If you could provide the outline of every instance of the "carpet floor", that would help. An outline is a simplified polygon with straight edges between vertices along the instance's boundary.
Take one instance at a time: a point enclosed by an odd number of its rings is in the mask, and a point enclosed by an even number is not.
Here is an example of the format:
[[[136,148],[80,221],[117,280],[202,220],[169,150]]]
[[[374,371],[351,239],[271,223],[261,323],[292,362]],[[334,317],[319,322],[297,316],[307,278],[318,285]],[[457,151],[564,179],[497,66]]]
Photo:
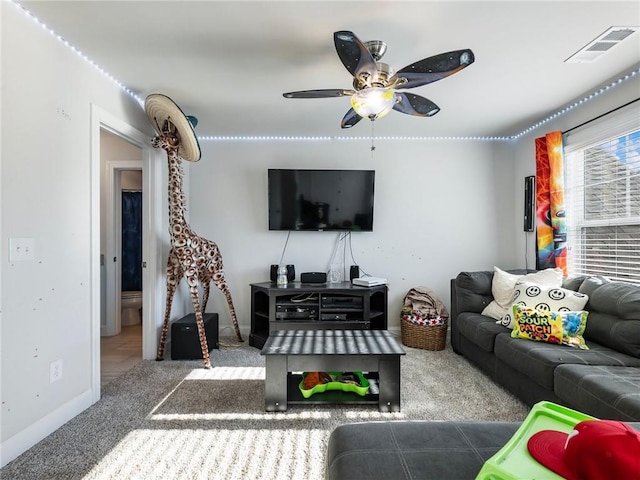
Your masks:
[[[268,413],[264,411],[264,359],[258,349],[249,346],[227,347],[212,351],[212,369],[204,370],[201,361],[144,361],[103,388],[102,399],[0,470],[1,479],[163,479],[323,479],[325,454],[329,433],[340,424],[368,421],[423,420],[522,421],[530,410],[527,406],[497,385],[463,358],[455,354],[448,343],[444,351],[429,351],[405,347],[406,355],[401,358],[401,413],[380,413],[375,405],[290,405],[286,412]]]

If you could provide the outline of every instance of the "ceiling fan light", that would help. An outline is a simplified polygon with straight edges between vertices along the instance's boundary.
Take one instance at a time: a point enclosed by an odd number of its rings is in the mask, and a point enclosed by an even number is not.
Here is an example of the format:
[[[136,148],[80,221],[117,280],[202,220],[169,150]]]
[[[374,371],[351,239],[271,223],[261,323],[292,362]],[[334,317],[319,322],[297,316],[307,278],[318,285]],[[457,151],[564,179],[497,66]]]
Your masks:
[[[396,96],[392,89],[386,88],[373,87],[361,90],[355,93],[351,98],[351,106],[361,117],[373,120],[382,117],[391,111],[396,102]]]

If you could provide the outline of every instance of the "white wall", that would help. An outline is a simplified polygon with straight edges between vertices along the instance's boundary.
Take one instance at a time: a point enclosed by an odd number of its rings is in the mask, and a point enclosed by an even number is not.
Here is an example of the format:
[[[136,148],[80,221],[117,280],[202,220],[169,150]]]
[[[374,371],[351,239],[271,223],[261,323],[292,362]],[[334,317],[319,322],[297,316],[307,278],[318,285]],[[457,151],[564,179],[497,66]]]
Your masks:
[[[91,104],[97,106],[143,131],[150,131],[150,126],[140,106],[101,74],[8,2],[0,4],[2,41],[2,176],[1,195],[2,263],[1,388],[2,465],[88,406],[93,399],[91,371],[93,355],[92,332],[91,278],[97,266],[98,257],[92,258],[92,215],[98,215],[91,208]],[[35,256],[33,261],[9,262],[7,245],[10,238],[34,238]],[[63,361],[62,379],[54,383],[49,382],[50,362]]]
[[[389,279],[389,326],[398,328],[402,297],[414,286],[429,286],[448,306],[449,302],[449,280],[462,270],[491,268],[495,263],[508,268],[522,266],[514,254],[513,172],[510,149],[497,150],[492,143],[480,141],[376,141],[376,149],[372,158],[369,141],[348,141],[335,140],[308,142],[203,142],[201,161],[190,166],[190,223],[197,233],[218,243],[222,253],[227,277],[240,323],[247,329],[250,321],[249,283],[269,280],[269,265],[279,263],[288,232],[267,231],[267,168],[325,168],[374,169],[376,174],[374,220],[374,232],[352,233],[352,244],[355,260],[366,273]],[[294,264],[297,273],[308,271],[326,271],[338,234],[333,232],[292,232],[283,262]],[[218,290],[213,289],[208,310],[220,313],[221,325],[231,325],[224,299]],[[347,252],[346,269],[354,263]]]

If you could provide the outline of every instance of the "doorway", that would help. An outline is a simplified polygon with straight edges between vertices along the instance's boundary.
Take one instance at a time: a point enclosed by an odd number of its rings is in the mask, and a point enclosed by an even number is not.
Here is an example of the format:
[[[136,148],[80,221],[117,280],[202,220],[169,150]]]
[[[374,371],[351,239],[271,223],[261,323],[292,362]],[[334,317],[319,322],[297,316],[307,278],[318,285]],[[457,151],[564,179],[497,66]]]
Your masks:
[[[108,230],[104,223],[108,219],[115,225],[116,212],[121,208],[121,193],[115,193],[122,182],[121,171],[130,170],[141,172],[143,196],[143,228],[142,281],[143,287],[142,320],[136,342],[141,343],[140,358],[145,360],[155,358],[159,325],[154,320],[162,309],[159,286],[158,269],[163,251],[163,224],[160,215],[163,204],[158,186],[163,183],[158,152],[150,144],[151,134],[140,131],[92,104],[92,192],[92,209],[94,213],[92,223],[92,276],[92,401],[99,401],[101,394],[101,355],[103,334],[108,333],[113,337],[122,330],[121,305],[120,281],[115,273],[120,254],[116,249],[121,242],[114,233],[113,228]],[[110,156],[104,150],[110,141],[123,148],[126,153]]]
[[[101,347],[100,351],[101,373],[101,387],[142,361],[142,329],[144,288],[142,274],[144,233],[142,219],[144,207],[142,157],[143,149],[102,128],[100,134],[100,152],[101,170],[107,177],[100,183],[104,191],[101,197],[101,256],[104,260],[101,264],[103,283],[101,287]]]

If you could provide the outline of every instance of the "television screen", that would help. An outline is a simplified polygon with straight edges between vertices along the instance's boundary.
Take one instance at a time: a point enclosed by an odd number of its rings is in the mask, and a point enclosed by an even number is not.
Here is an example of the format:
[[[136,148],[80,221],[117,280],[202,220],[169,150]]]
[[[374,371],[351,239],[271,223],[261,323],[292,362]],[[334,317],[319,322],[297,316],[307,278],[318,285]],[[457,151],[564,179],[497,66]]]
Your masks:
[[[316,170],[294,169],[268,169],[268,178],[269,230],[326,231],[346,230],[353,231],[373,231],[373,217],[375,170]]]

